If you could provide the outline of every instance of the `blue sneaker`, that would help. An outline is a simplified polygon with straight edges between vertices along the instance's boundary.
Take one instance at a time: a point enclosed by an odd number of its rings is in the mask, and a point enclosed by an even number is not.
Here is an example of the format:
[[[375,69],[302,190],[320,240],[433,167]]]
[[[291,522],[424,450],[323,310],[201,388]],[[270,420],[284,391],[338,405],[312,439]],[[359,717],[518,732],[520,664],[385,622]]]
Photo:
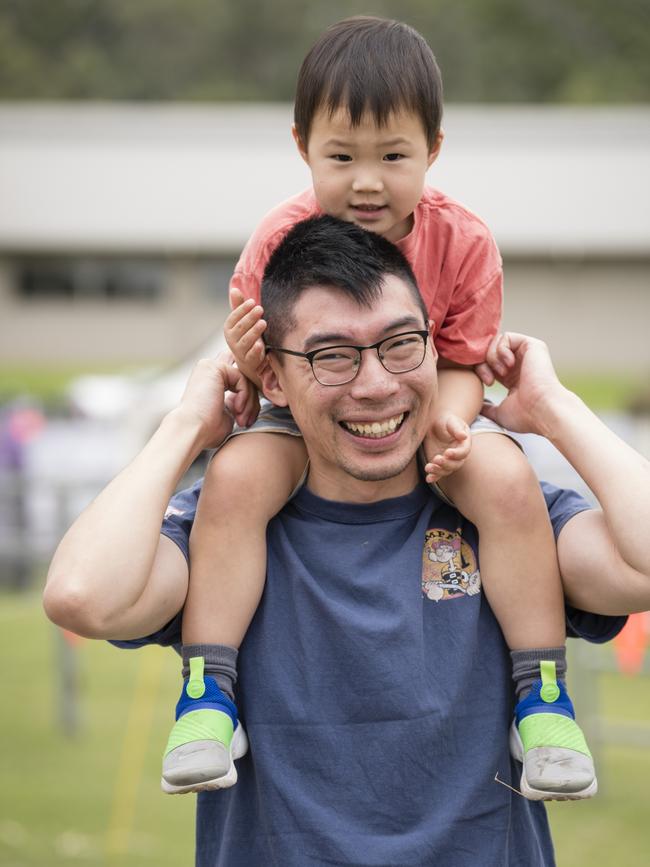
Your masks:
[[[176,720],[164,752],[161,786],[165,793],[178,794],[230,787],[236,783],[238,775],[233,761],[243,756],[248,748],[247,737],[239,721],[236,706],[221,690],[213,677],[204,676],[204,657],[195,657],[190,660],[190,677],[185,681],[181,695],[176,707]]]
[[[520,791],[525,797],[532,800],[574,800],[592,797],[598,790],[593,760],[580,727],[576,724],[574,709],[563,682],[556,680],[555,662],[544,660],[541,664],[541,680],[534,683],[529,694],[517,704],[510,736],[510,748],[512,756],[523,764]]]

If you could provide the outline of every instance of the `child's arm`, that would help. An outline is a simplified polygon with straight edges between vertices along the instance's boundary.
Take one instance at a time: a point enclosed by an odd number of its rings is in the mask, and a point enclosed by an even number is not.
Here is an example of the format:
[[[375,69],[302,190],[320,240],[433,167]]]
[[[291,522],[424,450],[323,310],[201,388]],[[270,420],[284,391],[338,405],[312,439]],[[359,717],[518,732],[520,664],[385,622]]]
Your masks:
[[[438,362],[438,396],[435,407],[435,414],[429,433],[423,442],[428,463],[425,467],[426,480],[429,484],[435,482],[459,469],[467,458],[471,448],[471,436],[469,430],[469,425],[479,413],[483,402],[483,385],[472,369],[455,366],[441,357]]]

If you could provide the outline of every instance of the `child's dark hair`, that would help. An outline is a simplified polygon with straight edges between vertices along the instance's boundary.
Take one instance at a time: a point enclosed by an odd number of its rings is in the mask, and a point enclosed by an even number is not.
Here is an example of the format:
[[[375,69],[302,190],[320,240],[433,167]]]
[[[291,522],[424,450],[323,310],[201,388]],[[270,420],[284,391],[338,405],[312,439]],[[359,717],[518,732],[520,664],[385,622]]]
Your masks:
[[[319,286],[334,287],[352,298],[360,306],[369,307],[382,293],[384,280],[387,275],[394,275],[407,284],[426,322],[428,314],[418,289],[415,276],[408,262],[398,248],[378,234],[365,230],[354,224],[331,216],[321,216],[299,222],[290,230],[271,255],[264,272],[261,288],[261,303],[264,309],[267,325],[265,340],[268,346],[280,346],[287,332],[295,326],[294,307],[304,290]]]
[[[340,21],[327,29],[305,57],[298,76],[294,112],[295,127],[302,142],[306,148],[315,112],[323,108],[331,114],[342,107],[348,110],[353,127],[357,125],[366,111],[370,112],[379,126],[383,125],[392,113],[404,110],[414,111],[421,119],[429,147],[433,147],[440,128],[442,113],[442,84],[440,72],[431,49],[425,39],[411,27],[401,22],[373,17],[359,16]]]

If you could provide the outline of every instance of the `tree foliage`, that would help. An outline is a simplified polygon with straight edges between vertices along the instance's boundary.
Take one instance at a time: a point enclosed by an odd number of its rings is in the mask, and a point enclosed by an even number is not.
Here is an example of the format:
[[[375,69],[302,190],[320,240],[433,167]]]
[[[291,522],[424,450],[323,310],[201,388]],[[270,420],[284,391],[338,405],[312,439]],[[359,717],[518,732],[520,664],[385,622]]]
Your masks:
[[[298,0],[33,0],[0,0],[0,99],[235,100],[292,100],[297,69],[309,45],[328,24],[352,14],[374,14],[403,19],[419,29],[432,45],[443,71],[447,100],[482,102],[644,102],[650,100],[650,3],[646,0],[489,0],[369,0],[363,6],[352,0],[328,0],[327,4]]]

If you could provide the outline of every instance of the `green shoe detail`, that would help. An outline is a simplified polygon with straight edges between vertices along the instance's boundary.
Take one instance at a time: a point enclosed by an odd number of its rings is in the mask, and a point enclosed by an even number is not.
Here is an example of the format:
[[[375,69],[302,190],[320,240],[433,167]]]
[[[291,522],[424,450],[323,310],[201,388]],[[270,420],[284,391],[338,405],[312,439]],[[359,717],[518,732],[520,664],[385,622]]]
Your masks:
[[[201,698],[205,694],[204,671],[204,657],[192,657],[190,660],[190,676],[186,688],[186,692],[189,697],[195,699]]]
[[[557,684],[556,675],[556,662],[547,660],[540,663],[542,686],[540,692],[540,697],[546,703],[553,703],[560,697],[560,690]]]
[[[195,741],[208,740],[216,740],[229,749],[233,736],[233,726],[232,721],[228,714],[217,710],[207,709],[199,709],[185,714],[178,719],[172,729],[165,749],[164,756],[179,746]]]
[[[557,713],[535,713],[524,718],[517,726],[525,754],[533,749],[541,747],[555,747],[575,751],[591,757],[584,735],[575,720]]]

